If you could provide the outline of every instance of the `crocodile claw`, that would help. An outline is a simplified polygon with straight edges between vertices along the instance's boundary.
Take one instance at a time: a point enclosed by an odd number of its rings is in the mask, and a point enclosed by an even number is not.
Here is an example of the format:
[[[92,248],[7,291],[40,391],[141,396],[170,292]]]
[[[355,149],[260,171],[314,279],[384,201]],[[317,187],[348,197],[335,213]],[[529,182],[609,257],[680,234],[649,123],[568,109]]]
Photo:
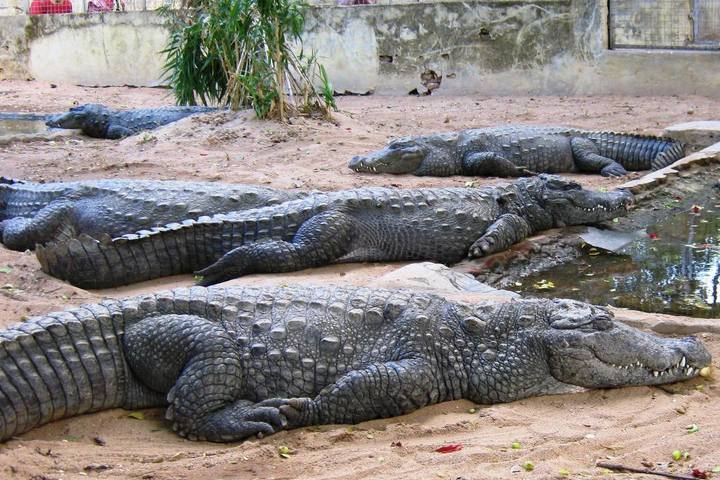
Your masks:
[[[537,176],[538,174],[537,172],[530,170],[524,166],[518,166],[517,169],[519,176]]]
[[[621,165],[617,163],[613,163],[608,165],[601,170],[601,175],[607,177],[617,177],[624,176],[628,174],[627,170]]]
[[[312,410],[311,408],[313,401],[311,398],[301,398],[277,399],[265,400],[257,405],[266,405],[268,401],[273,406],[277,408],[282,416],[287,419],[287,425],[291,428],[295,428],[307,425],[312,424],[311,417]]]

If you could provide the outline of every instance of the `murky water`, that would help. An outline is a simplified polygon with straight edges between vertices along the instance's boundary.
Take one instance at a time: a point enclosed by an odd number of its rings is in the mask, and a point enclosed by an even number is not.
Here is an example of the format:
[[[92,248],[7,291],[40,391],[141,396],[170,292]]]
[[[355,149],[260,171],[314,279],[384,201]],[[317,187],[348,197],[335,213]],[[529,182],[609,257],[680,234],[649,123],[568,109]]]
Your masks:
[[[719,288],[720,278],[720,194],[712,189],[692,207],[648,229],[646,235],[620,250],[624,255],[606,253],[596,249],[584,248],[586,254],[573,262],[527,277],[512,289],[539,296],[572,298],[599,304],[606,304],[650,312],[672,313],[707,318],[720,318]]]
[[[44,120],[34,120],[0,119],[0,137],[9,135],[24,134],[29,134],[45,132],[49,129],[45,124]]]

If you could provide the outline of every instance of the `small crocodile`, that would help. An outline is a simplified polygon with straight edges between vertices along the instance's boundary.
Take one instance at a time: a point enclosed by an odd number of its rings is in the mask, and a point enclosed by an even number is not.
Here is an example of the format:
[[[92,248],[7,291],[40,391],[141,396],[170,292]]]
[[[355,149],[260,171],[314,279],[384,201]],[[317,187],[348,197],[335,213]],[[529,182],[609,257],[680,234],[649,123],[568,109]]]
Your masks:
[[[118,236],[159,225],[196,219],[202,216],[275,204],[304,196],[301,192],[276,190],[267,187],[200,182],[121,180],[94,180],[40,184],[0,178],[0,239],[7,248],[18,250],[33,249],[35,245],[75,237],[82,233],[98,237],[104,234]]]
[[[175,431],[188,439],[227,442],[292,428],[323,424],[353,423],[402,415],[439,402],[464,399],[480,404],[507,402],[539,395],[566,393],[582,389],[662,384],[693,378],[712,361],[707,349],[696,338],[670,339],[647,334],[616,321],[608,310],[572,300],[526,300],[503,303],[462,304],[429,294],[359,287],[183,288],[124,300],[111,300],[32,318],[0,332],[0,442],[56,419],[117,407],[129,409],[167,406],[166,416]]]
[[[482,176],[525,176],[537,173],[582,172],[599,173],[605,176],[623,176],[630,170],[658,170],[683,157],[685,148],[682,143],[667,138],[610,132],[581,130],[570,127],[515,125],[502,126],[396,139],[383,149],[367,155],[353,157],[348,167],[358,172],[403,174],[408,173],[423,176],[477,175]]]
[[[284,272],[341,262],[431,260],[446,264],[458,262],[466,256],[479,257],[504,250],[535,232],[558,226],[594,223],[625,215],[632,196],[628,191],[598,192],[583,190],[579,184],[556,176],[543,175],[519,180],[507,186],[480,188],[442,188],[409,190],[386,188],[365,188],[325,193],[313,193],[304,198],[274,206],[214,216],[139,232],[114,239],[107,235],[98,240],[86,235],[37,248],[37,256],[44,271],[82,288],[103,288],[200,270],[201,284],[206,285],[250,273]]]
[[[165,107],[129,110],[114,110],[100,104],[87,104],[70,108],[68,112],[49,116],[45,124],[51,128],[80,129],[87,135],[91,137],[107,139],[118,139],[136,134],[141,131],[153,129],[174,122],[191,115],[215,111],[216,108],[196,106]]]

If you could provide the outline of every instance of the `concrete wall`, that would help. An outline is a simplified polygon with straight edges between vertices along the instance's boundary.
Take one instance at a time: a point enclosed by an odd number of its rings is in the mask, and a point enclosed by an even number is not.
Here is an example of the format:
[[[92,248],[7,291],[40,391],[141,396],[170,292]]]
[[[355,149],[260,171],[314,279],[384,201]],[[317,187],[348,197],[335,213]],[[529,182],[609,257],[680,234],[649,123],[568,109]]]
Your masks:
[[[720,51],[607,50],[607,2],[596,0],[477,0],[348,7],[327,6],[310,9],[306,19],[305,49],[315,48],[338,92],[406,94],[411,91],[443,93],[522,94],[659,94],[692,93],[720,97]],[[0,78],[30,76],[44,80],[94,85],[155,85],[160,81],[162,58],[157,52],[163,47],[167,35],[162,19],[150,11],[99,15],[18,16],[0,18]]]
[[[7,57],[0,53],[0,78],[11,78],[23,72],[22,76],[61,83],[70,83],[86,85],[134,85],[153,86],[161,84],[163,58],[159,53],[167,41],[167,32],[160,17],[150,12],[134,12],[132,13],[47,15],[0,17],[0,52],[7,50]]]

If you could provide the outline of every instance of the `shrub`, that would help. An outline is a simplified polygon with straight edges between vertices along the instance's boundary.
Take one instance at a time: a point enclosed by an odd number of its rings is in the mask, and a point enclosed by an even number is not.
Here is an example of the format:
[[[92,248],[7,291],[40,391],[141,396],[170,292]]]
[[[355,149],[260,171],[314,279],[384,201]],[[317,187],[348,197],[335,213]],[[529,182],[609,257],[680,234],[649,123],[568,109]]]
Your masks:
[[[166,57],[164,70],[178,104],[194,105],[199,102],[205,105],[227,106],[234,110],[251,106],[259,118],[274,118],[282,121],[293,115],[317,112],[329,117],[330,109],[336,109],[332,88],[324,68],[318,64],[315,54],[305,55],[301,50],[297,53],[293,46],[300,45],[306,5],[296,0],[188,0],[184,8],[175,11],[164,7],[161,12],[170,20],[170,37],[167,47],[163,51]],[[320,92],[316,91],[315,85],[320,85]]]

